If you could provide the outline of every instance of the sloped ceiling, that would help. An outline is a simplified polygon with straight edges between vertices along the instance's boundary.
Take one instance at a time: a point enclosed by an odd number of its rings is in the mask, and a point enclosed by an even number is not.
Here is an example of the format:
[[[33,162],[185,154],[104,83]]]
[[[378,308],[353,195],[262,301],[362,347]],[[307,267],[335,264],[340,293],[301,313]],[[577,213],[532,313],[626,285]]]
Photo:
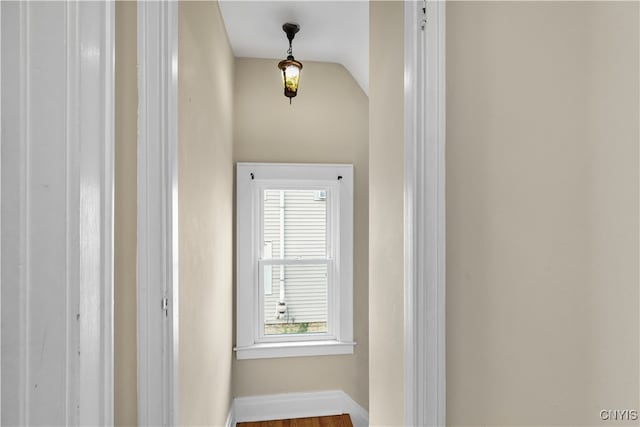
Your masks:
[[[246,57],[283,59],[289,46],[281,25],[286,22],[296,23],[300,25],[300,30],[293,41],[293,53],[295,58],[303,62],[308,60],[340,63],[350,72],[364,92],[368,94],[369,38],[369,1],[276,1],[262,0],[258,1],[222,0],[219,4],[233,51],[236,57]]]

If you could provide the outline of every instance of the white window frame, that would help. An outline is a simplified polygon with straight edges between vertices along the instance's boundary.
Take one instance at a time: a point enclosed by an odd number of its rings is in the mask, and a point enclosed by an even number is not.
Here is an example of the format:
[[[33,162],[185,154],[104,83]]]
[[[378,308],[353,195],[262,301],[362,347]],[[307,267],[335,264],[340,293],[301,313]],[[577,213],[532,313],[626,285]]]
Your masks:
[[[352,354],[354,346],[353,335],[353,166],[341,164],[237,163],[236,218],[237,238],[236,242],[237,294],[237,333],[235,350],[237,359],[249,359],[343,354]],[[327,334],[300,334],[265,336],[263,332],[262,279],[259,270],[266,260],[262,260],[262,224],[263,190],[268,189],[286,189],[300,188],[316,190],[327,190],[327,224],[328,242],[327,259],[301,260],[286,260],[287,264],[294,263],[305,264],[327,262],[329,277],[328,330]],[[279,261],[267,261],[275,265]]]

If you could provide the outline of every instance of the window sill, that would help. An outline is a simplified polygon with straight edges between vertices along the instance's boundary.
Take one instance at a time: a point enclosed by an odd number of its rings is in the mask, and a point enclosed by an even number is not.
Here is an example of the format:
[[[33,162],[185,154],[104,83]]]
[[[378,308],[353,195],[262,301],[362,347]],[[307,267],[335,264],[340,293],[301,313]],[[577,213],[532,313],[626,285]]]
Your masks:
[[[238,360],[251,359],[274,358],[311,356],[336,355],[353,354],[354,350],[355,342],[343,342],[335,340],[329,340],[325,341],[284,342],[272,343],[263,343],[247,346],[234,348]]]

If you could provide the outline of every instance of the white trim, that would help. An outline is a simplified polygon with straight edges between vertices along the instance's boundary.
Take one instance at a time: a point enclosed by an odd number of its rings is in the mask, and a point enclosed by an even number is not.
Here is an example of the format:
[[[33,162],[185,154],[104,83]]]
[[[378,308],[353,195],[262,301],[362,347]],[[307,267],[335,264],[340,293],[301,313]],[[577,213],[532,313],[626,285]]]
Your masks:
[[[233,400],[230,406],[227,418],[225,422],[225,427],[235,427],[237,423],[235,416],[235,415]]]
[[[325,341],[311,341],[260,343],[243,347],[235,347],[234,350],[236,351],[238,360],[249,359],[255,359],[281,357],[290,357],[313,356],[330,355],[353,354],[356,343],[333,340],[327,340]]]
[[[353,353],[353,253],[353,166],[345,164],[237,163],[236,192],[237,213],[236,226],[236,258],[237,296],[236,349],[238,359],[278,357],[287,357]],[[263,337],[261,301],[257,294],[259,277],[258,268],[262,246],[261,239],[261,192],[267,187],[283,187],[325,188],[336,197],[329,196],[327,209],[328,257],[325,261],[329,267],[329,329],[326,334],[311,334]]]
[[[137,288],[138,330],[138,420],[140,425],[178,425],[178,274],[177,135],[177,5],[174,1],[162,2],[138,2],[138,153]],[[166,297],[168,302],[167,312],[163,308],[162,301]]]
[[[0,202],[2,199],[2,166],[1,168],[2,160],[1,148],[2,146],[2,121],[0,120]],[[2,357],[1,355],[2,351],[0,351],[0,422],[2,419],[2,406],[1,402],[2,390]],[[0,99],[2,99],[2,56],[0,53]],[[2,51],[2,9],[0,6],[0,51]],[[2,317],[2,296],[1,298],[2,293],[0,289],[0,320]],[[0,261],[0,288],[1,288],[2,264]],[[2,259],[2,245],[0,242],[0,260]],[[2,219],[1,208],[0,211],[0,231],[1,229]],[[2,335],[0,332],[0,350],[2,347]],[[2,112],[1,101],[0,104],[0,118],[2,117]]]
[[[417,418],[414,409],[418,403],[416,392],[415,362],[417,358],[415,352],[416,343],[415,333],[416,315],[414,282],[415,258],[414,247],[415,243],[414,234],[414,228],[415,214],[414,210],[415,196],[415,158],[417,131],[415,124],[417,112],[418,91],[416,74],[417,70],[417,39],[416,34],[418,30],[421,1],[405,0],[404,7],[404,145],[404,308],[404,390],[405,394],[404,403],[404,423],[411,426],[416,425]]]
[[[113,425],[114,420],[114,276],[115,194],[115,2],[106,2],[99,7],[103,9],[104,17],[101,21],[103,25],[99,31],[103,32],[101,42],[101,50],[104,56],[103,65],[103,83],[98,91],[98,99],[100,99],[99,91],[102,90],[104,102],[102,106],[103,110],[102,137],[103,146],[99,154],[102,158],[104,170],[102,194],[102,199],[104,216],[101,223],[102,249],[102,265],[108,267],[103,269],[102,274],[101,300],[103,344],[102,355],[102,379],[103,389],[101,422],[105,425]],[[93,104],[95,100],[95,96],[87,96],[85,102]]]
[[[231,406],[226,426],[230,427],[239,422],[263,421],[335,415],[346,413],[350,415],[354,427],[365,427],[369,425],[369,417],[368,412],[353,400],[349,395],[342,391],[336,390],[334,391],[326,391],[302,393],[289,393],[235,398]]]
[[[404,361],[405,399],[405,425],[445,425],[445,218],[444,214],[445,164],[445,3],[441,1],[422,1],[405,0],[405,225],[404,229],[405,241],[405,357]],[[426,7],[426,19],[421,11]]]
[[[68,111],[73,111],[76,122],[68,121],[70,127],[76,126],[75,133],[71,132],[78,155],[72,163],[79,162],[79,246],[76,254],[80,259],[79,282],[79,302],[80,323],[79,347],[89,360],[80,357],[80,364],[76,367],[80,382],[77,398],[79,402],[78,425],[102,424],[113,425],[113,269],[114,191],[114,75],[115,55],[114,28],[115,18],[113,2],[97,3],[80,3],[68,2],[67,7],[67,23],[69,34],[73,35],[68,42],[68,82],[76,87],[70,91]],[[98,394],[89,388],[99,383],[101,389]],[[99,59],[83,52],[100,52]],[[97,205],[101,213],[96,223]],[[88,144],[89,140],[95,140],[95,144]],[[93,74],[96,79],[86,79]],[[99,191],[94,187],[99,182]],[[96,301],[100,302],[96,309]]]
[[[45,5],[25,2],[0,4],[2,12],[2,41],[2,115],[3,181],[13,183],[2,191],[2,227],[3,269],[2,294],[5,304],[2,336],[5,368],[2,379],[3,397],[3,423],[11,424],[109,425],[113,422],[113,213],[114,3],[61,2]]]

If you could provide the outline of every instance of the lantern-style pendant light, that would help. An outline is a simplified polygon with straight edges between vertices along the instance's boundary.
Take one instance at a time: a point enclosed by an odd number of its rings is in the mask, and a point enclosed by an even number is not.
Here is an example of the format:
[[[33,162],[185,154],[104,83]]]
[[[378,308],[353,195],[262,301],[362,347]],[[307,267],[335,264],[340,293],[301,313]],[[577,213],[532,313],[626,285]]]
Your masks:
[[[288,55],[286,59],[279,62],[278,67],[281,70],[282,74],[284,90],[284,95],[289,98],[291,104],[291,99],[297,95],[300,74],[300,70],[303,68],[302,63],[294,59],[292,52],[292,42],[296,34],[300,28],[298,24],[286,23],[282,27],[287,36],[289,43]]]

